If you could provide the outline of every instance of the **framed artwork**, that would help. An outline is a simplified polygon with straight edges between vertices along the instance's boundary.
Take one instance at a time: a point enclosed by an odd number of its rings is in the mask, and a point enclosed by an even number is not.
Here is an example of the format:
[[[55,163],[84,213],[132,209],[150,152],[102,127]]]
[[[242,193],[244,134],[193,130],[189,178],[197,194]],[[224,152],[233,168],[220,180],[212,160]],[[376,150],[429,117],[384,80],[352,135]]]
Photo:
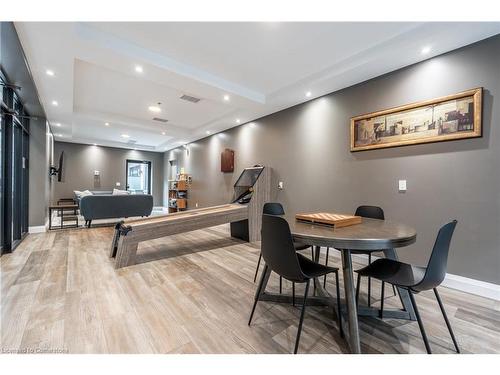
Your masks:
[[[374,149],[426,143],[478,137],[482,136],[482,88],[477,88],[456,94],[434,99],[358,116],[351,118],[350,131],[350,146],[351,152]]]

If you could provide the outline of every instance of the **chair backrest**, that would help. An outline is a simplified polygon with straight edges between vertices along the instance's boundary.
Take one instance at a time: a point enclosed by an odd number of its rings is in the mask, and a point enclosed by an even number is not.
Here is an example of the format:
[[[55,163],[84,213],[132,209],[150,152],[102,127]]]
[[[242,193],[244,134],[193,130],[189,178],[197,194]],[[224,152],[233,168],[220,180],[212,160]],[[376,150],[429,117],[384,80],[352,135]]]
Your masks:
[[[448,254],[451,240],[458,220],[454,220],[441,227],[439,231],[430,257],[424,277],[420,283],[416,287],[412,288],[418,291],[428,290],[436,287],[441,284],[444,279],[446,274]]]
[[[384,220],[385,219],[384,214],[384,212],[382,208],[375,206],[366,205],[362,205],[357,208],[355,214],[357,216],[365,217],[368,218]]]
[[[288,280],[296,282],[302,282],[307,279],[301,269],[292,238],[289,226],[286,220],[279,216],[264,214],[262,218],[261,247],[261,252],[267,266],[274,272]]]
[[[263,207],[263,214],[272,215],[284,215],[285,213],[283,207],[280,203],[272,202],[268,202],[270,203],[265,203]]]

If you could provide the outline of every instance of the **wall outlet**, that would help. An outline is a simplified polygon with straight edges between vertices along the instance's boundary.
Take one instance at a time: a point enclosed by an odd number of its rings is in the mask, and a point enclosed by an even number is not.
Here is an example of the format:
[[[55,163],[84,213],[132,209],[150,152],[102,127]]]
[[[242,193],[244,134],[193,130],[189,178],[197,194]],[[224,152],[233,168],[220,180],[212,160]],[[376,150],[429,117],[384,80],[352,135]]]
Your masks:
[[[121,186],[121,183],[120,182],[116,182],[116,186],[119,187]]]
[[[407,181],[405,180],[399,180],[398,184],[398,188],[399,192],[406,192],[407,188]]]
[[[278,185],[278,189],[282,190],[284,185],[283,186],[283,181],[279,181]]]

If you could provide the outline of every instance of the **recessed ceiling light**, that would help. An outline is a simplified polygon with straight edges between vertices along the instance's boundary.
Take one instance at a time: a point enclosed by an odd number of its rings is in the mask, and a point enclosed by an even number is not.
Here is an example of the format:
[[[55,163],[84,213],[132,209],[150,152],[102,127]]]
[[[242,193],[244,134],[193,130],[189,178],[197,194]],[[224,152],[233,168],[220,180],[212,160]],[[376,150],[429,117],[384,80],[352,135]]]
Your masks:
[[[148,107],[149,111],[156,113],[157,113],[161,112],[161,108],[158,106],[150,106]]]
[[[108,126],[111,125],[107,122],[106,121],[104,125],[106,126]]]
[[[139,65],[136,65],[135,67],[135,71],[138,73],[143,73],[143,67]]]
[[[55,100],[54,100],[50,103],[54,106],[58,106],[58,102]]]
[[[165,135],[166,135],[166,132],[164,131],[160,134]]]
[[[208,135],[212,134],[211,133],[211,131],[207,130],[206,133]]]
[[[55,123],[53,124],[57,127],[61,127],[61,123]]]
[[[121,137],[125,138],[129,138],[130,136],[127,134],[122,134]]]
[[[236,119],[236,123],[239,124],[240,124],[241,120],[240,119]]]
[[[425,55],[426,54],[427,54],[431,51],[431,47],[429,46],[425,46],[427,47],[423,47],[421,51],[421,53]]]
[[[312,93],[309,91],[308,90],[305,94],[306,97],[311,97]]]
[[[54,76],[55,74],[53,70],[47,69],[46,72],[47,75],[50,76]]]
[[[226,94],[226,95],[223,96],[224,101],[229,101],[230,100],[230,96]]]

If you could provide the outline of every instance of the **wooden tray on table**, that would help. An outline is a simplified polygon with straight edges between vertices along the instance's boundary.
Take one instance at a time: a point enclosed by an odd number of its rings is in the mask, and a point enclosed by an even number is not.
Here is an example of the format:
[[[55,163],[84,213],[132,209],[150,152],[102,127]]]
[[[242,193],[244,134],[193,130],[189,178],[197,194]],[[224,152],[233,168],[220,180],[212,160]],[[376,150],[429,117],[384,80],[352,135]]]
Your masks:
[[[328,226],[337,228],[360,224],[362,220],[361,216],[357,216],[344,214],[330,213],[300,213],[295,215],[296,220],[306,222]]]

